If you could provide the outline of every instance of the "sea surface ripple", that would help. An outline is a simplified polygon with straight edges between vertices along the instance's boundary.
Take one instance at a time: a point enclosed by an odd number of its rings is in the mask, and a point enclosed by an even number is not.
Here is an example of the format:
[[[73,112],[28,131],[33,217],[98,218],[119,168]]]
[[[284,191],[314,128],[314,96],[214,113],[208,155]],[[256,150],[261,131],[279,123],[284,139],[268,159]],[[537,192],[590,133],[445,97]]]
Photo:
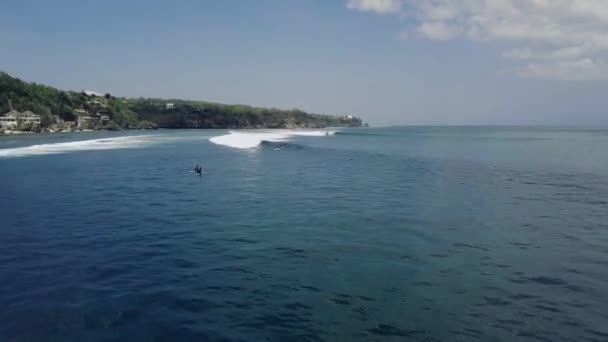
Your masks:
[[[608,341],[608,153],[608,133],[603,130],[538,128],[446,127],[407,127],[375,129],[344,129],[332,134],[283,134],[281,139],[264,139],[244,149],[208,140],[233,134],[225,131],[163,131],[134,135],[109,132],[0,138],[0,266],[0,341],[482,341]],[[197,162],[206,170],[201,178],[190,171]]]

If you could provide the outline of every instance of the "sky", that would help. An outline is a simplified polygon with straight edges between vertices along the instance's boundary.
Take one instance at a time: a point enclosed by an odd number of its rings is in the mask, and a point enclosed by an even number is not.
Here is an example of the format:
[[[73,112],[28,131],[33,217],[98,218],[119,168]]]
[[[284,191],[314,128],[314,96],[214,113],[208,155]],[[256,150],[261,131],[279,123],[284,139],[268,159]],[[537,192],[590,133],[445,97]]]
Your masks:
[[[135,0],[128,1],[2,0],[0,15],[0,70],[25,80],[73,90],[88,89],[120,96],[178,98],[300,109],[318,113],[353,114],[374,125],[560,125],[608,126],[608,1],[602,0],[220,0],[183,1]]]

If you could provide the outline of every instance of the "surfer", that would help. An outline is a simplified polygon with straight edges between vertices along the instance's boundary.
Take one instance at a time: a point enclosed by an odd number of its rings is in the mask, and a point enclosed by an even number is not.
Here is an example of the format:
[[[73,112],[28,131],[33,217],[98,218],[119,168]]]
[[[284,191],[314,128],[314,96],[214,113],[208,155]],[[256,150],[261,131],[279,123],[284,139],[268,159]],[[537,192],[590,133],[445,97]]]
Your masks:
[[[194,171],[196,171],[194,172],[200,175],[202,175],[202,167],[197,164],[195,167]]]

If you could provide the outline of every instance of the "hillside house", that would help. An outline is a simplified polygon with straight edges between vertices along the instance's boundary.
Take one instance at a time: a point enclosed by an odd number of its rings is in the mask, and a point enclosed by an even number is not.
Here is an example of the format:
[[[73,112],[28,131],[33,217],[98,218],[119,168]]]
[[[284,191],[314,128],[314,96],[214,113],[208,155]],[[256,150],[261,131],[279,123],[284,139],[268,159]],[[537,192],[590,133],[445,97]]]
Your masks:
[[[40,116],[30,111],[26,111],[22,113],[13,109],[8,112],[0,116],[0,127],[7,129],[13,129],[17,128],[21,124],[29,124],[35,126],[40,126],[41,121]]]
[[[104,94],[97,92],[89,90],[83,90],[83,93],[88,96],[97,97],[104,97]]]
[[[77,109],[73,111],[76,118],[76,125],[78,129],[88,128],[93,120],[94,120],[92,116],[85,110],[81,109]]]

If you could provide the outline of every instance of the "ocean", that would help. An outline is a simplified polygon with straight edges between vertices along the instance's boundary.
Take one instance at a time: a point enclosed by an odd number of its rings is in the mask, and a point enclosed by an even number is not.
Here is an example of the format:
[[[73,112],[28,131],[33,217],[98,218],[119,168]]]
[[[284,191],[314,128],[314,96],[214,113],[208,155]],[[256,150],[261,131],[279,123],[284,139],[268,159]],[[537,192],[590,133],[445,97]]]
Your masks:
[[[396,127],[310,131],[275,131],[174,130],[0,136],[0,341],[608,341],[608,129],[520,127]],[[203,165],[203,176],[191,172],[196,164]]]

